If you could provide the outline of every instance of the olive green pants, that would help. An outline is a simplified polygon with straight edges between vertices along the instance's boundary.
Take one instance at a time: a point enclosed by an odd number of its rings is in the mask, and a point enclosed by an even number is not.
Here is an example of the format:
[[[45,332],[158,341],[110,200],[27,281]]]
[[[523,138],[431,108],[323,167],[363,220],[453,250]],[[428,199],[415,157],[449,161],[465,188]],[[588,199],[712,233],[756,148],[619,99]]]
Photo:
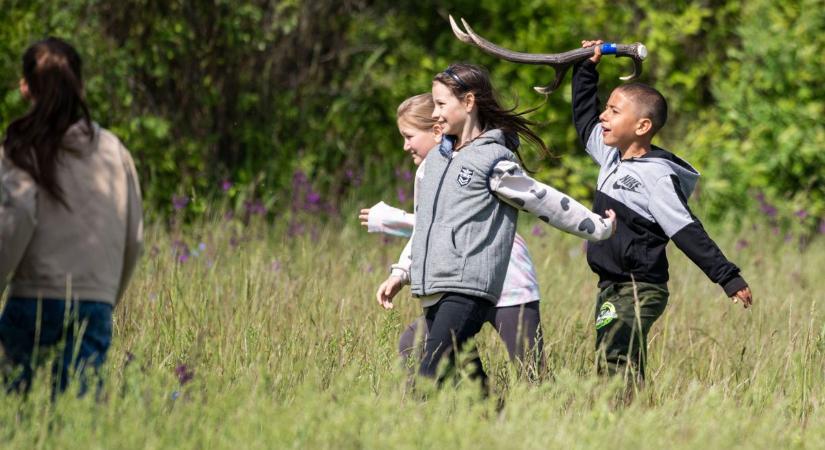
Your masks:
[[[601,290],[597,297],[595,315],[597,362],[598,371],[602,374],[619,375],[627,374],[638,382],[643,382],[647,349],[647,334],[651,326],[663,313],[668,300],[669,294],[666,284],[658,284],[635,282],[635,295],[633,281],[624,283],[615,283]]]

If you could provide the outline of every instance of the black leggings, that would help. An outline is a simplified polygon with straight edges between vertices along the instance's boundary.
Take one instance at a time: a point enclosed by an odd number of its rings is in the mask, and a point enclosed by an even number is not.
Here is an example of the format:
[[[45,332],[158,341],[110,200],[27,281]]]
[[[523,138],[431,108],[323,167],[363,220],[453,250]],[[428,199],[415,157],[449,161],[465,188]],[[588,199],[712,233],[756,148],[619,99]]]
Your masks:
[[[485,323],[489,323],[495,328],[505,345],[512,361],[518,364],[529,364],[533,367],[541,369],[544,365],[543,342],[542,338],[539,305],[538,300],[527,304],[496,308],[489,305],[485,301],[486,310],[478,330]],[[426,351],[426,344],[432,329],[435,314],[430,311],[441,303],[425,310],[425,315],[418,318],[411,323],[401,335],[399,342],[399,352],[405,362],[409,364],[409,359],[416,347],[422,349],[422,359]],[[477,372],[481,369],[480,360],[471,362],[477,366]],[[485,300],[475,299],[481,303]],[[441,302],[448,297],[445,295]],[[452,344],[451,338],[448,345]]]

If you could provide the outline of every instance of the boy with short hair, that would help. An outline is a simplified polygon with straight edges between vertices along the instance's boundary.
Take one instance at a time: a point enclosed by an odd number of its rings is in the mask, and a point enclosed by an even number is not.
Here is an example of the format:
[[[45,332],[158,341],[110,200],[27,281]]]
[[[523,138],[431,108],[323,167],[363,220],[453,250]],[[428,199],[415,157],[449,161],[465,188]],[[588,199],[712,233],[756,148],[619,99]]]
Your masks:
[[[596,67],[601,58],[601,41],[582,41],[583,47],[596,47],[594,56],[575,66],[572,87],[573,118],[578,134],[588,153],[600,167],[593,211],[616,210],[618,226],[616,234],[612,239],[588,243],[587,260],[592,270],[599,275],[599,289],[595,311],[596,345],[599,355],[599,373],[622,373],[629,368],[638,382],[643,382],[648,330],[664,311],[668,298],[668,265],[665,248],[670,239],[715,283],[719,284],[734,302],[741,300],[746,309],[752,304],[751,292],[738,267],[728,261],[686,204],[700,175],[692,166],[672,153],[651,144],[652,137],[666,124],[668,104],[660,92],[639,82],[618,86],[612,93],[602,113],[597,95],[598,74]]]

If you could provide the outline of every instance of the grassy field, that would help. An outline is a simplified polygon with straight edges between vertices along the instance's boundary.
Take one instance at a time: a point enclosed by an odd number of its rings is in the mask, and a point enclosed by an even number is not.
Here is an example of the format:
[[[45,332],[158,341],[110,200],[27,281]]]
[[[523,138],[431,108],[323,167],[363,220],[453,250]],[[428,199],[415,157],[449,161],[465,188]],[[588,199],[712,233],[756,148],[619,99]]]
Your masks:
[[[485,327],[478,341],[497,395],[505,399],[505,407],[498,412],[496,399],[480,400],[469,383],[430,394],[425,400],[407,390],[405,372],[396,357],[396,341],[401,330],[420,310],[405,290],[390,313],[376,305],[373,292],[404,243],[364,233],[353,222],[318,228],[290,238],[285,228],[218,220],[181,231],[148,230],[145,256],[126,297],[116,311],[115,336],[107,367],[105,401],[67,396],[52,404],[44,379],[25,401],[17,396],[0,396],[0,442],[4,448],[693,448],[825,448],[825,355],[822,270],[825,266],[825,240],[820,239],[805,251],[762,226],[739,231],[709,227],[728,256],[741,266],[755,293],[755,308],[746,311],[733,303],[675,248],[671,248],[671,297],[667,310],[651,332],[649,386],[630,405],[620,406],[613,399],[620,386],[594,376],[592,311],[596,292],[595,277],[586,266],[581,241],[543,226],[533,234],[534,221],[522,222],[541,283],[548,380],[537,384],[520,379],[493,330]]]

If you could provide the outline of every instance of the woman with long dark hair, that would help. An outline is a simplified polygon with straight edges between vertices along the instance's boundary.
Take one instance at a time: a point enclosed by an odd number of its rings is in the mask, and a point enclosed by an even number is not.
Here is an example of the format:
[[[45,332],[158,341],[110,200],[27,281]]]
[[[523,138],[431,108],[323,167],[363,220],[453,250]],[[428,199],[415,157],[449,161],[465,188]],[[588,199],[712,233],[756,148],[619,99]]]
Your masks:
[[[138,258],[142,244],[142,211],[139,183],[131,155],[115,136],[92,121],[85,99],[81,58],[75,49],[63,40],[51,37],[32,44],[23,55],[23,76],[20,82],[20,93],[31,105],[28,111],[8,125],[0,149],[0,292],[9,285],[8,300],[0,318],[0,344],[8,362],[20,369],[15,376],[5,375],[7,390],[28,391],[35,367],[50,361],[56,390],[65,391],[72,372],[81,375],[81,394],[87,389],[86,368],[98,369],[104,362],[112,334],[112,309],[122,296]],[[59,356],[47,362],[43,357],[51,353],[44,349],[57,346]]]

